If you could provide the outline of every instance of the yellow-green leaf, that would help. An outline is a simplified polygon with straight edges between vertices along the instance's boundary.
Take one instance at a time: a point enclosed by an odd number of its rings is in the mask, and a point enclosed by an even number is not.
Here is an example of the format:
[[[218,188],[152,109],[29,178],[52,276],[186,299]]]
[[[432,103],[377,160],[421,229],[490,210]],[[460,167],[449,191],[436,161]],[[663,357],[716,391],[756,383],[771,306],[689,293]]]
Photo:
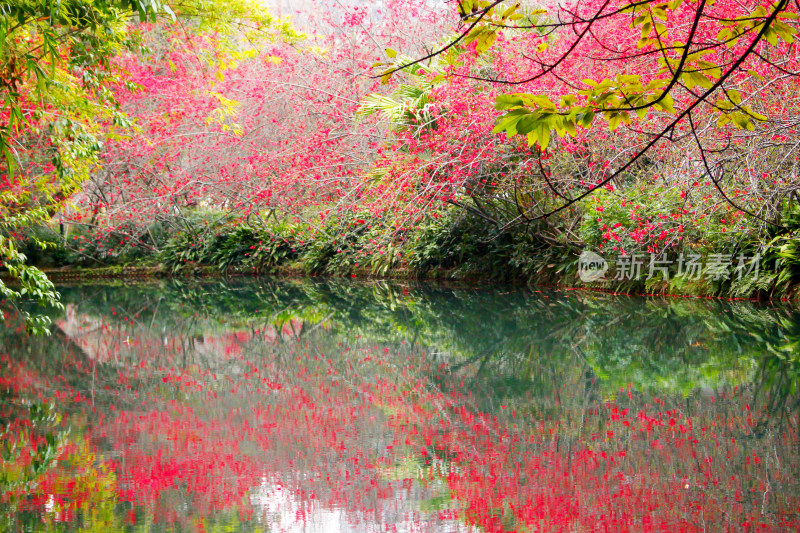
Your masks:
[[[493,30],[487,29],[482,36],[478,39],[478,43],[476,49],[477,53],[481,54],[488,50],[495,41],[497,37],[497,32]]]
[[[505,19],[512,15],[520,6],[520,4],[516,3],[505,10],[501,16],[502,19]]]
[[[674,104],[674,98],[668,93],[663,95],[659,101],[654,101],[653,105],[658,108],[669,113],[675,113]]]
[[[622,118],[620,113],[615,111],[611,111],[609,112],[605,112],[604,115],[608,123],[610,131],[615,131],[620,123]]]
[[[764,32],[763,36],[769,43],[773,45],[777,45],[778,35],[772,28],[767,28]]]
[[[752,110],[750,107],[746,106],[742,106],[742,109],[751,117],[759,121],[766,121],[768,120],[766,116],[758,113]]]
[[[570,136],[574,137],[577,135],[576,126],[575,122],[568,118],[563,118],[563,126],[565,130]]]

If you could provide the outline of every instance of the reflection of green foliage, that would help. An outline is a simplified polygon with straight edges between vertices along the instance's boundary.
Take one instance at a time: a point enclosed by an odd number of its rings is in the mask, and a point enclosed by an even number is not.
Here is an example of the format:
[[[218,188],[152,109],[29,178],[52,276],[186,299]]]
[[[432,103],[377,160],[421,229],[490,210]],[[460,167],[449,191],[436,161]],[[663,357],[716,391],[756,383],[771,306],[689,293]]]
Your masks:
[[[743,303],[689,299],[655,300],[613,297],[596,293],[552,291],[537,293],[511,287],[507,291],[413,287],[376,283],[297,281],[234,280],[201,283],[165,282],[151,284],[63,287],[64,302],[76,302],[80,313],[102,318],[125,337],[149,330],[156,339],[164,332],[189,339],[229,332],[294,324],[293,335],[303,337],[317,331],[314,341],[325,343],[319,348],[324,354],[339,342],[387,346],[393,354],[411,346],[429,353],[430,378],[443,389],[466,387],[491,411],[495,403],[533,397],[539,400],[525,403],[531,415],[550,416],[566,388],[578,387],[591,397],[613,397],[625,386],[644,393],[656,391],[686,395],[698,387],[715,389],[726,384],[741,385],[753,378],[765,359],[789,358],[797,344],[798,312]],[[57,365],[55,356],[42,356],[42,367]],[[100,364],[97,373],[117,371]],[[36,350],[43,354],[54,352],[43,347]]]
[[[80,302],[80,312],[120,321],[136,312],[139,323],[188,335],[227,331],[236,328],[286,324],[295,319],[307,328],[324,321],[332,334],[392,346],[407,342],[420,344],[460,375],[468,371],[473,379],[499,394],[514,396],[536,389],[542,397],[551,394],[555,376],[563,372],[576,375],[588,371],[600,379],[600,394],[608,395],[631,383],[637,390],[664,389],[685,394],[699,386],[716,387],[725,383],[744,384],[766,353],[794,349],[790,339],[798,321],[797,313],[743,303],[727,303],[692,299],[664,300],[617,298],[585,292],[546,292],[538,294],[512,287],[502,294],[487,290],[410,288],[383,283],[239,281],[196,283],[165,282],[138,286],[68,287],[63,289],[65,301]]]
[[[678,391],[686,395],[699,386],[716,387],[723,383],[743,383],[751,376],[753,364],[760,356],[758,347],[750,344],[752,326],[745,328],[731,315],[732,309],[727,306],[678,300],[666,302],[654,301],[620,312],[615,318],[601,312],[595,314],[586,324],[591,339],[583,350],[594,371],[607,383],[606,390],[613,392],[629,384],[640,390],[661,390]],[[621,324],[636,325],[622,328]]]
[[[175,531],[171,526],[155,523],[146,508],[135,508],[132,521],[129,517],[130,504],[117,499],[117,477],[112,464],[102,461],[85,437],[60,428],[61,415],[52,404],[32,403],[27,410],[20,410],[15,416],[30,432],[18,434],[12,439],[5,430],[0,433],[0,531],[53,532],[67,531],[100,533],[117,532]],[[238,508],[218,512],[200,519],[203,531],[222,533],[231,531],[259,533],[265,531],[258,523],[242,523]],[[30,499],[51,497],[50,503],[41,513],[25,506]],[[51,474],[48,486],[43,487],[41,481],[46,472]],[[26,460],[29,448],[33,451],[31,461]],[[33,439],[39,442],[34,447]]]
[[[29,406],[29,413],[27,417],[31,430],[31,434],[20,434],[18,439],[6,428],[0,435],[2,442],[0,449],[0,494],[11,493],[20,488],[35,485],[36,480],[47,470],[53,467],[60,449],[64,445],[66,432],[56,431],[54,427],[60,419],[52,405],[34,403]],[[30,463],[20,468],[17,464],[23,454],[27,456],[30,452]],[[33,438],[38,440],[34,446]],[[29,452],[28,447],[32,448]]]
[[[381,406],[386,419],[405,416],[411,407],[435,418],[449,415],[427,395],[470,393],[468,408],[531,431],[530,421],[556,421],[560,439],[580,440],[584,414],[629,385],[632,396],[618,398],[620,404],[634,404],[651,394],[681,400],[698,388],[720,390],[731,384],[761,396],[754,413],[765,413],[752,429],[755,436],[763,435],[791,409],[797,409],[800,366],[796,348],[800,333],[797,311],[739,303],[687,299],[651,300],[573,291],[531,291],[517,288],[465,289],[414,287],[387,284],[243,279],[230,281],[87,285],[60,288],[69,310],[119,342],[129,336],[142,350],[121,347],[117,361],[94,356],[60,328],[49,338],[32,338],[7,330],[0,330],[0,351],[38,371],[42,381],[29,389],[48,387],[53,376],[74,390],[87,390],[95,383],[115,383],[121,369],[134,362],[138,372],[129,372],[127,383],[163,407],[174,401],[213,417],[243,398],[230,393],[227,378],[240,379],[248,364],[277,373],[275,381],[329,370],[355,386],[377,379],[396,383],[402,393],[408,393],[408,404]],[[446,469],[457,468],[459,459],[435,433],[424,457],[408,447],[409,458],[383,470],[385,479],[444,479]],[[135,526],[119,526],[130,509],[110,495],[93,501],[85,511],[87,530],[146,530],[152,517],[147,509],[135,507]],[[164,370],[175,366],[194,377],[210,370],[224,379],[204,381],[205,389],[219,393],[219,399],[209,408],[206,396],[163,383]],[[199,518],[207,531],[252,530],[254,522],[240,523],[235,509]],[[120,387],[118,396],[98,387],[91,404],[98,412],[142,403]],[[226,345],[209,343],[194,352],[195,344],[209,337],[217,340],[234,338],[242,357],[227,359],[222,352]],[[40,516],[12,512],[33,531],[58,529],[61,525],[43,525]],[[80,404],[70,404],[73,429],[96,415]],[[457,504],[435,496],[421,504],[430,512]],[[0,390],[3,405],[21,405],[8,390]],[[115,481],[96,466],[96,477],[107,485]],[[183,503],[179,491],[173,491],[165,505]],[[3,416],[31,417],[26,408]],[[314,381],[298,383],[313,395]],[[514,514],[498,507],[498,513],[509,520]],[[64,475],[85,481],[72,468]],[[256,401],[283,401],[272,394]],[[164,338],[175,342],[165,351]],[[299,357],[298,347],[310,357]]]

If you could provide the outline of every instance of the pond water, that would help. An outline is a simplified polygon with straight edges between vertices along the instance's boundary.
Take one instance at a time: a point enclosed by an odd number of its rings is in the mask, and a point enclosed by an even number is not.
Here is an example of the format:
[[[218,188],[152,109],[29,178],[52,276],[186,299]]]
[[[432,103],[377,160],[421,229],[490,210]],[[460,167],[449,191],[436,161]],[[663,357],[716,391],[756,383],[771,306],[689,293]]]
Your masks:
[[[800,526],[800,441],[798,435],[800,360],[800,312],[785,308],[693,299],[649,300],[574,291],[537,291],[514,288],[449,289],[373,283],[243,280],[230,282],[85,285],[61,287],[66,312],[56,316],[51,337],[29,338],[12,321],[0,330],[0,531],[248,531],[358,532],[447,531],[797,531]]]

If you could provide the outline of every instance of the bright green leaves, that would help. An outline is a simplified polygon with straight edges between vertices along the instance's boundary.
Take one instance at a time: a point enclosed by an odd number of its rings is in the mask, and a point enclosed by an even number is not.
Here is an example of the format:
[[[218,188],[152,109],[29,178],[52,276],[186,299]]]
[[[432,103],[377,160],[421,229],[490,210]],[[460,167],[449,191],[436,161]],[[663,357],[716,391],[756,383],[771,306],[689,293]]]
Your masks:
[[[391,79],[391,78],[395,71],[396,70],[390,69],[381,74],[380,79],[381,84],[385,85],[388,84]]]
[[[527,136],[529,145],[538,144],[542,150],[546,149],[551,141],[551,133],[554,129],[559,136],[576,135],[579,120],[576,113],[570,114],[560,113],[555,103],[543,95],[521,94],[498,95],[495,106],[498,110],[509,110],[499,118],[493,131],[497,133],[505,132],[510,137],[518,134]],[[568,96],[561,103],[568,103],[572,101]]]
[[[755,127],[753,120],[762,122],[767,120],[767,117],[754,111],[748,106],[743,104],[741,94],[736,90],[727,90],[724,95],[715,102],[715,107],[722,112],[716,123],[720,127],[731,124],[738,128],[753,131]]]
[[[516,3],[507,8],[501,15],[501,20],[518,20],[524,17],[523,15],[518,13],[517,12],[520,7],[520,3]]]
[[[3,265],[11,277],[18,280],[18,286],[10,287],[0,280],[0,298],[13,306],[15,302],[28,300],[35,302],[42,307],[52,307],[58,309],[64,309],[59,300],[59,295],[54,286],[44,273],[37,268],[26,264],[27,258],[17,248],[13,239],[3,236],[8,230],[22,223],[30,223],[37,218],[33,213],[19,216],[7,217],[0,221],[0,256],[3,260]],[[16,309],[25,320],[26,331],[31,334],[49,334],[50,319],[46,315],[32,314],[24,309]],[[6,318],[0,309],[0,324]]]
[[[457,7],[459,15],[464,23],[471,24],[484,21],[496,23],[505,23],[521,19],[524,15],[517,12],[520,7],[519,1],[507,7],[502,6],[500,2],[494,2],[486,0],[459,0]]]
[[[160,13],[165,13],[175,20],[175,15],[171,8],[166,3],[159,0],[122,0],[118,3],[127,10],[138,13],[140,22],[144,22],[148,21],[152,22],[156,22],[156,16]],[[102,4],[112,5],[117,3],[116,2],[99,2]]]
[[[717,40],[733,48],[742,36],[751,33],[763,32],[764,39],[773,46],[778,45],[779,38],[788,44],[793,43],[797,29],[783,21],[798,18],[798,14],[791,12],[780,12],[767,29],[762,29],[770,13],[766,6],[759,6],[750,14],[731,21],[722,22],[723,27],[717,34]],[[771,9],[778,9],[775,5]]]
[[[578,128],[590,128],[598,115],[602,115],[610,131],[615,131],[622,125],[630,125],[634,119],[645,120],[651,108],[675,115],[674,100],[670,92],[665,92],[669,87],[669,79],[657,78],[644,82],[639,75],[619,74],[616,78],[597,81],[584,78],[585,89],[561,97],[558,104],[545,95],[517,93],[500,95],[495,99],[495,108],[507,112],[497,120],[494,132],[504,132],[510,136],[521,134],[527,135],[530,144],[538,143],[543,150],[551,143],[551,132],[555,131],[561,137],[566,135],[575,136]],[[708,85],[708,78],[704,77],[702,83]]]
[[[616,130],[620,123],[623,122],[627,125],[631,124],[630,123],[630,117],[628,113],[624,111],[608,111],[604,112],[604,116],[608,122],[609,130],[612,131]]]
[[[420,64],[423,60],[436,56],[444,57],[447,64],[452,65],[456,62],[455,58],[467,47],[474,44],[477,54],[483,54],[492,48],[503,28],[513,28],[515,23],[533,24],[531,17],[548,12],[544,10],[526,10],[524,14],[519,12],[522,5],[518,2],[508,6],[501,0],[457,0],[457,10],[462,22],[466,25],[466,29],[462,35],[436,52],[418,60],[407,59],[404,63],[397,60],[396,53],[391,49],[386,50],[387,58],[396,60],[391,63],[382,61],[372,64],[373,68],[380,67],[387,68],[375,77],[379,78],[382,84],[388,84],[394,74],[409,67]],[[543,42],[538,46],[537,51],[541,52],[547,48],[547,44]]]
[[[642,83],[641,76],[620,74],[614,79],[608,79],[597,82],[593,80],[582,80],[590,88],[578,91],[579,95],[585,96],[588,104],[585,109],[578,110],[584,114],[588,112],[602,111],[612,131],[618,127],[620,123],[630,124],[630,112],[634,112],[641,119],[645,118],[650,108],[654,107],[670,113],[674,113],[672,96],[662,91],[669,81],[659,78],[651,80],[645,84]]]
[[[705,89],[710,89],[714,86],[714,81],[705,75],[697,71],[684,71],[681,75],[682,80],[688,89],[694,89],[697,85]]]
[[[741,104],[742,100],[741,95],[738,90],[733,89],[726,91],[726,96],[729,101],[733,104],[737,106]]]
[[[543,151],[550,145],[552,129],[562,136],[568,132],[572,134],[576,132],[575,123],[572,118],[539,109],[516,108],[509,111],[499,119],[494,129],[495,133],[505,132],[510,137],[518,134],[527,136],[529,145],[538,144]]]
[[[671,2],[656,4],[644,3],[636,5],[630,6],[630,10],[634,11],[634,17],[631,23],[631,28],[638,28],[640,31],[640,38],[637,44],[637,48],[643,48],[657,43],[665,38],[667,33],[667,27],[663,22],[667,20],[668,16],[668,11],[674,9]]]
[[[453,53],[460,47],[468,46],[474,43],[479,54],[483,54],[490,49],[498,37],[499,28],[523,17],[517,11],[520,6],[519,2],[508,7],[503,6],[501,1],[477,0],[459,0],[457,6],[458,12],[463,23],[468,25],[468,31],[433,55],[444,57],[448,64],[453,64]],[[386,56],[394,62],[377,62],[371,66],[387,68],[377,76],[382,84],[388,84],[393,75],[397,72],[419,64],[421,60],[415,61],[407,57],[404,61],[400,61],[395,51],[390,49],[386,49]]]
[[[673,114],[676,112],[674,108],[674,100],[671,94],[666,93],[658,97],[651,101],[652,106],[666,112]]]
[[[414,64],[412,60],[407,56],[397,54],[396,51],[387,48],[385,51],[387,56],[392,61],[385,61],[377,62],[372,65],[373,68],[380,67],[387,68],[380,74],[379,78],[382,85],[388,84],[394,74],[399,71],[403,71],[414,76],[420,76],[430,74],[430,68],[418,64]],[[440,81],[442,77],[441,75],[436,78]],[[444,59],[450,58],[445,54]]]
[[[370,94],[363,98],[356,116],[365,117],[380,113],[392,123],[392,127],[398,131],[411,131],[417,134],[437,128],[437,118],[431,111],[429,104],[430,91],[436,82],[423,82],[420,78],[419,85],[401,84],[395,89],[391,95]]]
[[[494,8],[488,1],[470,0],[460,0],[458,4],[459,14],[464,22],[474,24],[474,26],[464,38],[462,42],[466,47],[475,41],[478,53],[482,53],[489,49],[497,37],[497,29],[490,25],[478,23],[485,19],[491,18],[494,12]]]
[[[477,52],[481,54],[487,51],[497,39],[499,28],[505,26],[514,21],[521,19],[524,15],[517,12],[521,4],[516,3],[502,10],[500,5],[496,6],[497,2],[490,2],[486,0],[460,0],[458,4],[458,10],[463,22],[476,25],[469,32],[462,41],[465,46],[475,42]]]
[[[495,41],[497,37],[497,30],[489,26],[485,26],[475,26],[465,38],[463,42],[466,46],[476,41],[476,51],[481,54],[488,50]]]
[[[794,36],[797,32],[797,29],[779,20],[775,20],[765,32],[764,37],[770,44],[777,45],[779,37],[788,44],[792,44],[794,40]],[[793,13],[785,13],[785,15],[797,15]]]
[[[500,110],[522,106],[527,107],[538,107],[552,112],[556,112],[556,104],[552,102],[549,98],[543,95],[524,94],[517,93],[511,94],[499,95],[495,101],[495,109]]]
[[[663,67],[662,76],[675,76],[690,90],[699,87],[707,90],[712,88],[716,82],[722,75],[722,69],[719,64],[703,59],[714,50],[709,49],[687,54],[683,43],[675,43],[673,47],[678,57],[662,57],[659,61]]]
[[[673,9],[670,5],[665,3],[663,4],[658,4],[651,6],[651,12],[653,17],[665,21],[667,20],[667,11]]]
[[[753,111],[748,109],[748,111],[734,111],[720,115],[717,121],[717,125],[721,127],[727,124],[732,124],[738,128],[752,131],[756,128],[753,122],[753,117],[757,120],[766,120],[766,117],[753,112],[753,116],[748,113]]]
[[[128,1],[112,0],[78,0],[74,2],[51,2],[43,4],[19,2],[0,6],[0,34],[4,38],[0,55],[0,92],[3,96],[3,110],[9,114],[9,119],[0,132],[0,147],[7,172],[12,176],[18,163],[10,148],[11,139],[36,133],[36,117],[22,112],[25,98],[37,104],[33,107],[50,107],[52,116],[85,117],[87,122],[105,116],[114,106],[114,97],[107,88],[118,80],[108,62],[124,45],[127,39],[128,9],[140,11],[148,16],[166,10],[159,0]],[[58,163],[64,163],[85,152],[85,148],[98,145],[94,142],[82,143],[79,139],[94,137],[83,131],[80,135],[69,135],[69,142],[61,142],[67,138],[57,134],[50,139],[58,148]],[[71,168],[70,164],[55,164],[60,179],[66,178],[60,172]]]
[[[518,127],[519,123],[523,118],[527,119],[536,118],[532,112],[528,109],[518,108],[510,111],[499,119],[494,129],[494,133],[506,132],[510,137],[520,133]],[[529,120],[526,124],[531,125]],[[527,133],[527,131],[523,131],[523,133]]]

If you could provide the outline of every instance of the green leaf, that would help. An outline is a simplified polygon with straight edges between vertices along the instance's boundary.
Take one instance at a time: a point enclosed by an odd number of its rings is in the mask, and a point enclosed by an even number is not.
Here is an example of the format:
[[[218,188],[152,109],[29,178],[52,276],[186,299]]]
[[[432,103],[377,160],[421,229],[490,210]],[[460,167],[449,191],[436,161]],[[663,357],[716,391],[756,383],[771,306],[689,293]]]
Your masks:
[[[684,82],[689,89],[699,86],[705,89],[709,89],[714,86],[712,80],[701,73],[696,71],[684,71],[681,76]]]
[[[610,131],[615,131],[619,125],[622,119],[621,113],[614,111],[608,111],[603,113],[608,123]]]
[[[733,104],[729,101],[727,99],[721,98],[715,104],[717,108],[728,111],[735,109],[735,105]]]
[[[557,107],[555,103],[547,97],[543,95],[527,95],[526,101],[527,105],[532,104],[542,109],[550,111],[556,111]]]
[[[667,16],[666,12],[669,4],[658,4],[660,5],[652,6],[651,8],[653,16],[654,16],[662,20],[667,20]]]
[[[771,28],[767,28],[764,32],[763,36],[765,40],[767,40],[770,44],[775,45],[777,45],[778,38],[778,34]]]
[[[551,137],[551,131],[549,125],[544,121],[542,121],[537,129],[537,133],[539,145],[541,150],[545,150],[549,144]]]
[[[742,106],[743,111],[756,120],[764,122],[768,120],[768,118],[764,115],[754,112],[750,107],[746,106]]]
[[[463,41],[464,45],[469,45],[477,39],[484,33],[485,29],[483,26],[477,26],[471,30],[469,34],[465,37]]]
[[[516,3],[505,10],[501,16],[502,19],[506,19],[516,12],[516,10],[520,8],[520,3]]]
[[[476,51],[479,55],[483,53],[490,48],[495,41],[497,37],[497,32],[488,28],[479,39],[476,47]]]
[[[495,97],[495,110],[501,110],[506,109],[514,107],[525,106],[524,100],[517,94],[501,94]]]
[[[735,35],[732,29],[726,27],[721,29],[717,34],[716,39],[721,42],[725,42],[732,38]]]
[[[565,117],[563,120],[563,126],[566,131],[570,136],[575,137],[577,134],[575,121],[571,119]]]
[[[518,120],[515,127],[516,129],[514,134],[527,134],[537,128],[539,123],[539,117],[531,114],[523,116]]]
[[[516,109],[507,113],[499,118],[493,131],[495,133],[506,132],[508,136],[513,136],[517,134],[517,130],[516,127],[518,122],[525,116],[531,113],[525,109]]]
[[[163,3],[162,7],[164,11],[168,14],[173,21],[177,20],[176,16],[174,12],[169,5]]]
[[[747,114],[738,112],[736,113],[732,113],[728,115],[731,121],[737,126],[742,129],[746,129],[751,131],[755,129],[750,118]]]
[[[5,159],[8,176],[10,179],[14,179],[15,169],[16,165],[9,146],[8,145],[2,132],[0,132],[0,151]]]
[[[778,20],[773,21],[771,28],[776,34],[788,44],[792,44],[794,39],[794,35],[798,32],[795,28],[789,25]]]
[[[696,61],[696,65],[702,69],[704,73],[714,78],[719,78],[721,75],[721,67],[716,64],[706,61]]]

